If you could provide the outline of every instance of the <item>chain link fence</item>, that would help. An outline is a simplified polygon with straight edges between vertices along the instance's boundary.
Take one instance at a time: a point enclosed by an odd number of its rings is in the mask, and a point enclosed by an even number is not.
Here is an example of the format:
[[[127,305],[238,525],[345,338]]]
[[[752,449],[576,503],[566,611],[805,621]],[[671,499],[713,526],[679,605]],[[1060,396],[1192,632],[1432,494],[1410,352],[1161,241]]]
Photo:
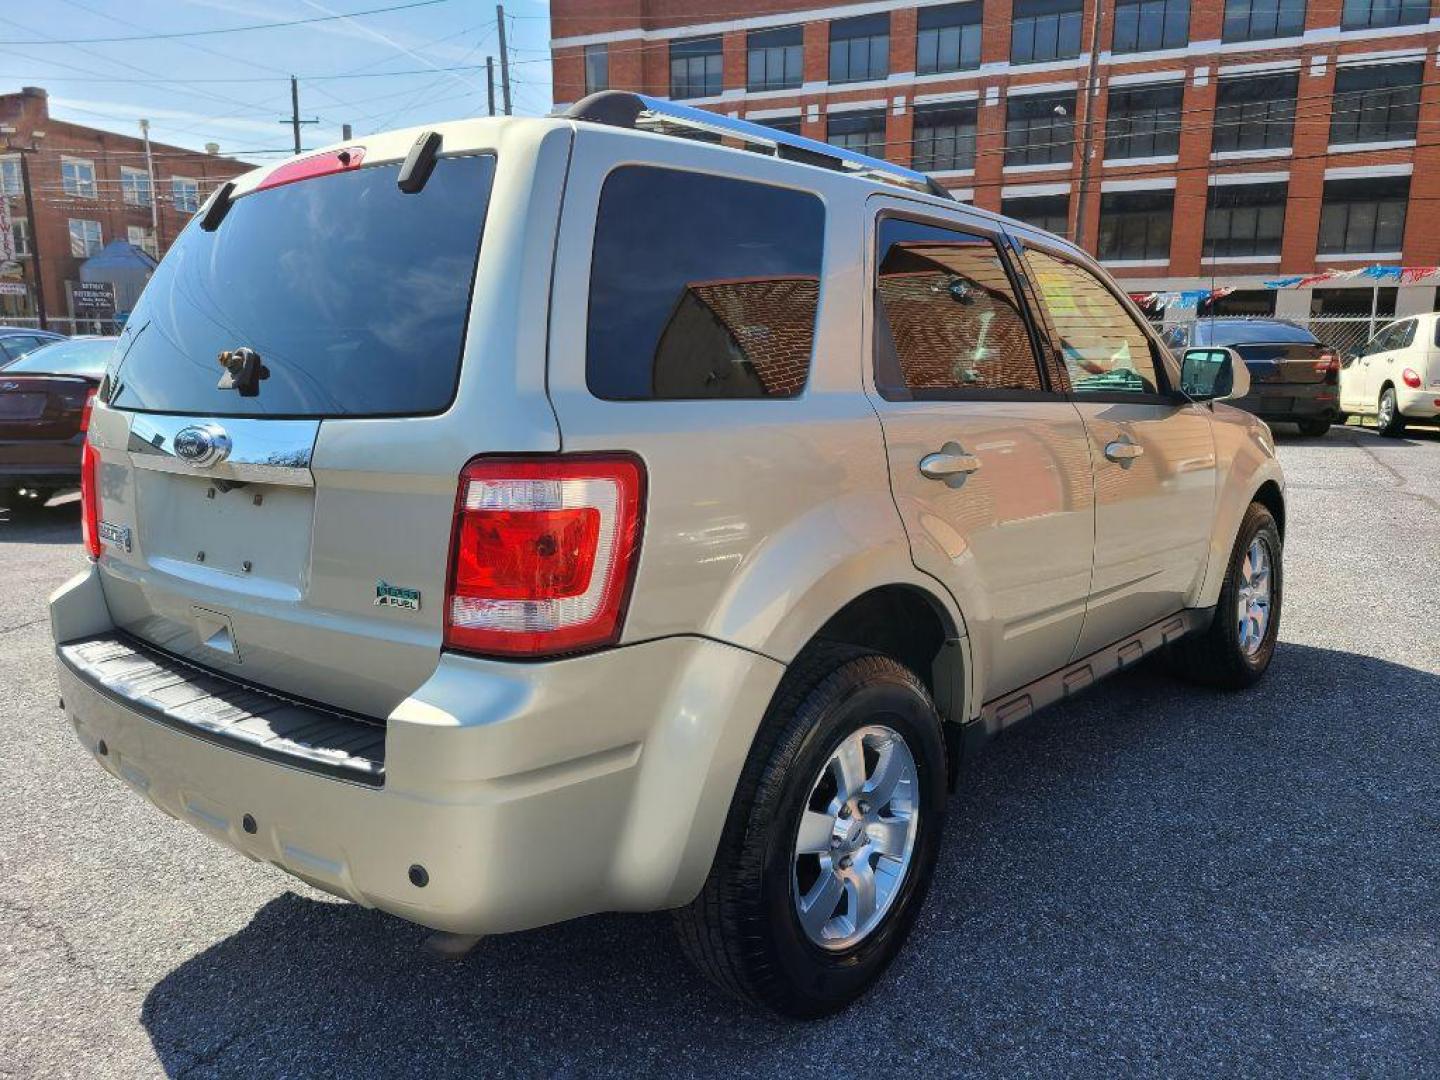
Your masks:
[[[101,336],[111,336],[118,335],[123,327],[123,321],[111,319],[63,318],[50,317],[46,321],[46,329],[52,332],[72,336],[82,335]],[[38,318],[2,317],[0,321],[0,326],[31,329],[40,329],[40,324]]]
[[[1366,316],[1326,316],[1303,318],[1283,318],[1279,319],[1255,317],[1257,321],[1280,321],[1308,330],[1319,342],[1340,354],[1355,353],[1381,328],[1393,320],[1394,316],[1378,315],[1373,318]],[[1208,320],[1198,319],[1166,320],[1163,315],[1152,318],[1152,324],[1172,344],[1193,340],[1193,331],[1196,324]],[[1225,316],[1227,320],[1247,317]]]

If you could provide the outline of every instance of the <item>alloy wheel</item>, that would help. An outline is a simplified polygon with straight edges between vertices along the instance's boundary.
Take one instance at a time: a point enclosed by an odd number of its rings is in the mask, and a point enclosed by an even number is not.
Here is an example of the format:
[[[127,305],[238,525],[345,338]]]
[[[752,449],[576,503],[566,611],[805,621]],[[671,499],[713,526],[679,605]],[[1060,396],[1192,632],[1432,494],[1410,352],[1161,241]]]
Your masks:
[[[1248,549],[1240,569],[1240,580],[1237,597],[1238,636],[1242,652],[1249,658],[1257,654],[1264,643],[1269,624],[1272,598],[1272,579],[1273,557],[1266,539],[1256,535]]]

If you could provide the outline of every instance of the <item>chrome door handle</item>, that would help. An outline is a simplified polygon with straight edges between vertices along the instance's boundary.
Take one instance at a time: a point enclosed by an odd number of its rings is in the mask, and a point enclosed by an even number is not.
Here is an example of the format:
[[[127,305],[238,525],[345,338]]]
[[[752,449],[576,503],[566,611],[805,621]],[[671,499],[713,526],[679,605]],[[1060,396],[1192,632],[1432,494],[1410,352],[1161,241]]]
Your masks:
[[[1118,440],[1105,445],[1104,454],[1109,460],[1126,465],[1143,455],[1144,451],[1143,446],[1124,440]]]
[[[955,477],[960,477],[974,473],[981,467],[981,462],[975,455],[962,452],[954,452],[947,449],[928,455],[921,459],[919,466],[920,473],[931,480],[948,480]]]

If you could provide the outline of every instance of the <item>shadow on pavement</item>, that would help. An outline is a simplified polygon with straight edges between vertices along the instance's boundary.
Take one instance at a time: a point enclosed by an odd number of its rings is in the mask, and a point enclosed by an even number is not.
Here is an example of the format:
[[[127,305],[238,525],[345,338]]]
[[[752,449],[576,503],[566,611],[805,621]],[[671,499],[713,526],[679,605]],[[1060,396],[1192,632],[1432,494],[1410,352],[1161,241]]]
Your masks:
[[[7,506],[0,503],[0,545],[7,543],[52,544],[81,544],[79,492],[72,495],[59,495],[44,506],[28,503]]]
[[[141,1017],[167,1073],[434,1075],[467,1073],[876,1074],[882,1070],[1013,1073],[1387,1073],[1424,1071],[1440,1051],[1440,729],[1434,720],[1440,675],[1350,653],[1284,644],[1265,683],[1231,696],[1178,685],[1151,667],[1131,673],[1004,736],[964,769],[962,793],[953,800],[938,877],[911,942],[876,991],[846,1015],[810,1025],[783,1025],[728,1001],[688,969],[663,916],[602,916],[485,942],[465,960],[447,965],[421,959],[422,929],[357,907],[286,894],[265,905],[244,929],[177,967],[147,994]]]

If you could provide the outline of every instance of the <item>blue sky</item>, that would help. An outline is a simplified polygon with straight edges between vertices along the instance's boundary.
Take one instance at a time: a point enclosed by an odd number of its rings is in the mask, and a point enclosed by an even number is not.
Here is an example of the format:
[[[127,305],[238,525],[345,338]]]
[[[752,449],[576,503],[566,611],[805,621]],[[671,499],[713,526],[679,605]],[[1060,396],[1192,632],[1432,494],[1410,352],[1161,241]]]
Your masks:
[[[306,147],[339,140],[341,123],[353,123],[356,135],[409,125],[486,114],[485,56],[497,56],[497,112],[499,108],[498,43],[492,0],[438,0],[402,10],[293,26],[160,39],[148,35],[215,30],[369,10],[418,0],[43,0],[25,3],[0,3],[0,92],[35,84],[49,90],[52,117],[135,135],[139,118],[149,118],[153,140],[197,149],[214,140],[225,153],[256,161],[271,159],[291,145],[289,77],[299,75],[301,115],[321,122],[301,129]],[[548,5],[536,0],[508,0],[506,7],[515,113],[537,115],[551,106]],[[121,42],[56,43],[110,37],[141,37]]]

